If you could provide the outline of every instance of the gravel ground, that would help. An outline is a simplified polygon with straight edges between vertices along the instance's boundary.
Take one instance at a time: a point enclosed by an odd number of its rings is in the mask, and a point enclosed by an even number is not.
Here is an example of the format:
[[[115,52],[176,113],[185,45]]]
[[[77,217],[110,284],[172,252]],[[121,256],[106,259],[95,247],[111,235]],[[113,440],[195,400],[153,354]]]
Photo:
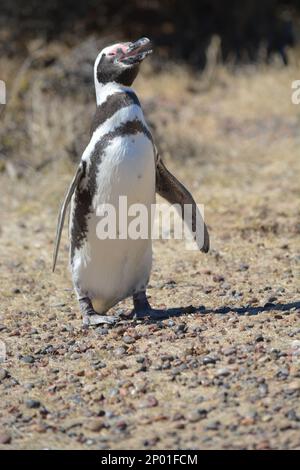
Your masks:
[[[192,126],[196,110],[202,115],[202,124],[193,124],[204,140],[203,159],[169,160],[170,167],[188,186],[199,201],[204,203],[212,240],[212,249],[208,255],[187,251],[181,241],[156,241],[154,247],[154,266],[149,291],[150,300],[156,309],[167,309],[166,318],[158,322],[132,320],[130,301],[123,302],[113,310],[121,316],[117,327],[83,330],[67,267],[67,240],[65,235],[56,273],[51,275],[51,259],[57,207],[71,173],[60,161],[48,169],[16,180],[1,174],[1,270],[2,274],[0,324],[0,339],[6,344],[6,360],[0,364],[0,449],[137,449],[293,449],[300,448],[300,334],[299,245],[300,223],[299,199],[299,118],[292,107],[283,101],[270,102],[272,93],[285,94],[289,76],[278,72],[275,89],[268,91],[273,79],[268,73],[258,77],[237,77],[227,87],[226,97],[218,102],[215,95],[223,96],[223,87],[199,97],[187,90],[184,98],[189,105],[174,118],[173,127],[185,121],[187,127]],[[254,106],[245,91],[250,82],[257,99]],[[259,97],[265,92],[267,102],[261,103]],[[149,97],[154,88],[150,82],[147,92]]]

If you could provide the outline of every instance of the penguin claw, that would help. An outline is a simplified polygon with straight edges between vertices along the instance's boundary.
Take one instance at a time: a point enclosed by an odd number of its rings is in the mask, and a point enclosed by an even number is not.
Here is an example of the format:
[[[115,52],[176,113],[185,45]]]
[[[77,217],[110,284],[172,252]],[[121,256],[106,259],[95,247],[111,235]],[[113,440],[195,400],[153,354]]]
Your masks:
[[[159,320],[168,318],[169,315],[165,312],[166,311],[153,309],[149,308],[151,309],[147,309],[139,311],[133,311],[133,318],[137,320],[142,319],[148,318],[154,320]]]
[[[114,316],[104,316],[96,314],[92,314],[94,315],[88,315],[83,318],[83,327],[87,328],[87,327],[91,326],[95,326],[103,324],[106,324],[113,325],[117,322],[118,318]]]

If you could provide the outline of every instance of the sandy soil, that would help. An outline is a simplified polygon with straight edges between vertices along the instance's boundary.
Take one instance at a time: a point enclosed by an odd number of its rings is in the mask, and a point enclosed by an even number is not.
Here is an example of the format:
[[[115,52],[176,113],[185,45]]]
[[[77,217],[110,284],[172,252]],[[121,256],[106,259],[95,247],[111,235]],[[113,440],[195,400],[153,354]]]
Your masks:
[[[299,108],[290,104],[290,85],[296,71],[290,69],[247,73],[220,79],[212,89],[194,91],[181,78],[175,87],[165,87],[166,77],[144,77],[137,85],[146,103],[153,95],[160,110],[150,115],[150,120],[164,123],[164,132],[155,131],[162,146],[166,141],[165,156],[170,167],[192,191],[198,202],[204,203],[206,219],[210,229],[212,247],[208,255],[187,251],[181,241],[156,241],[154,245],[154,266],[148,293],[153,307],[167,309],[167,318],[159,322],[143,321],[122,318],[116,327],[83,331],[67,267],[67,238],[65,232],[56,274],[51,274],[51,262],[58,204],[74,168],[61,159],[38,171],[27,173],[18,178],[10,171],[1,173],[1,284],[0,339],[6,344],[7,358],[0,366],[0,448],[31,449],[125,449],[129,448],[172,449],[267,449],[300,448],[300,344],[299,237],[300,233],[299,184]],[[129,301],[116,306],[115,312],[129,314],[132,305]],[[179,107],[174,94],[181,87],[182,91]]]

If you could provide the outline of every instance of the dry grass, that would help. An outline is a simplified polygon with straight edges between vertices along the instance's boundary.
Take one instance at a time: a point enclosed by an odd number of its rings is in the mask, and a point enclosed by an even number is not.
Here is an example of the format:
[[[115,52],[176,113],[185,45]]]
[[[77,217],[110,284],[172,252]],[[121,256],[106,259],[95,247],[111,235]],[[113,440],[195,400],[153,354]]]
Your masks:
[[[86,106],[85,95],[56,96],[44,87],[48,71],[27,72],[17,98],[7,111],[6,127],[2,132],[2,154],[7,154],[16,171],[10,170],[6,157],[1,177],[1,322],[6,327],[0,334],[8,349],[7,361],[3,366],[17,382],[7,379],[1,383],[0,423],[12,439],[10,446],[16,448],[82,448],[86,447],[133,448],[146,446],[154,448],[268,448],[299,447],[299,426],[285,418],[289,408],[297,407],[296,396],[286,394],[286,388],[299,385],[299,361],[290,362],[288,353],[276,362],[270,352],[274,347],[286,353],[299,333],[299,236],[300,232],[299,189],[299,130],[300,108],[291,104],[291,81],[297,79],[297,68],[293,66],[284,69],[259,67],[233,73],[221,66],[214,71],[212,84],[174,65],[157,77],[149,68],[139,77],[136,88],[144,103],[151,123],[155,126],[155,135],[170,167],[192,191],[198,201],[204,203],[212,240],[212,250],[208,256],[185,251],[181,242],[156,242],[153,273],[149,290],[152,304],[157,307],[206,307],[206,315],[192,314],[174,319],[175,327],[184,321],[190,332],[178,338],[166,321],[163,328],[128,322],[123,323],[129,334],[137,334],[140,338],[127,350],[126,358],[117,358],[114,351],[122,344],[122,334],[114,330],[101,337],[94,330],[83,334],[67,268],[67,240],[65,232],[56,275],[51,275],[51,257],[58,205],[73,172],[72,158],[88,138],[87,132],[94,105],[91,101]],[[137,373],[136,357],[146,354],[151,364],[156,364],[162,352],[184,358],[192,354],[194,359],[220,352],[223,347],[251,348],[255,348],[231,364],[223,355],[216,367],[229,367],[232,375],[223,380],[227,388],[217,383],[206,384],[215,374],[215,365],[198,369],[188,368],[173,379],[168,371],[158,371],[150,367],[143,373]],[[71,351],[42,357],[33,365],[24,364],[17,358],[21,355],[38,355],[37,350],[50,343],[62,350],[72,339],[79,348],[75,354]],[[99,432],[91,431],[89,422],[95,419],[100,408],[114,412],[118,420],[128,421],[127,431],[120,434],[114,418]],[[269,383],[270,396],[253,402],[255,377],[265,377]],[[26,409],[24,399],[39,398],[50,413],[45,417],[36,410]],[[195,422],[188,416],[199,406],[209,409],[209,418]],[[279,367],[290,369],[286,382],[274,379]],[[96,357],[107,363],[106,369],[94,370],[90,364]],[[141,407],[154,394],[159,402],[155,407]],[[210,420],[221,422],[221,429],[206,430]],[[8,62],[5,67],[8,79],[14,75],[16,69]],[[256,410],[258,418],[246,418],[249,405]],[[176,412],[184,415],[182,428],[173,418]],[[219,397],[226,390],[231,398],[226,406]],[[85,405],[73,402],[70,396],[80,394]],[[254,338],[261,333],[265,339],[260,349]],[[225,307],[229,307],[227,315],[217,315]],[[280,408],[276,413],[272,407],[275,402]],[[123,303],[124,308],[130,308],[130,301]],[[118,388],[117,396],[109,390]],[[102,392],[106,399],[98,401]],[[263,308],[269,300],[273,305]]]

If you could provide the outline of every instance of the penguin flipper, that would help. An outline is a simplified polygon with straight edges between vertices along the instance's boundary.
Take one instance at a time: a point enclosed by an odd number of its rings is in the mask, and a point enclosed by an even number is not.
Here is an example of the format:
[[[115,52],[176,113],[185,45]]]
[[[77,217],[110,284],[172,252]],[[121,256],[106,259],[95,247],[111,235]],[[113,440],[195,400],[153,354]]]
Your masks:
[[[192,209],[192,228],[194,233],[196,230],[196,220],[200,221],[203,228],[203,239],[199,243],[196,237],[195,240],[201,252],[208,253],[210,244],[208,231],[198,208],[191,194],[184,186],[166,167],[159,156],[157,154],[156,165],[156,192],[171,204],[177,204],[181,206],[182,210],[182,216],[184,216],[184,205],[191,205]]]
[[[63,227],[66,213],[69,204],[71,200],[73,194],[76,188],[84,173],[84,169],[81,163],[77,169],[76,173],[67,191],[59,212],[57,227],[55,243],[54,251],[53,256],[53,265],[52,270],[54,273],[56,264],[58,253],[61,237]]]

